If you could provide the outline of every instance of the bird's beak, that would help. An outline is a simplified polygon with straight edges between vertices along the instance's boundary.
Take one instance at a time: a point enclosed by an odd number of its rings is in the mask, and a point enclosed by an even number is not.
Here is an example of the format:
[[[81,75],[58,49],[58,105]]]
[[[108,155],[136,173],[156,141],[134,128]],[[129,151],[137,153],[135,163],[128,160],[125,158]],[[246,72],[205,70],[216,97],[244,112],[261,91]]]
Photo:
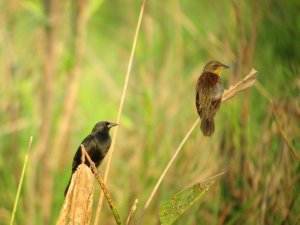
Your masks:
[[[226,65],[222,64],[222,69],[229,69],[230,67]]]
[[[108,126],[108,128],[110,128],[118,125],[120,124],[116,123],[110,122]]]

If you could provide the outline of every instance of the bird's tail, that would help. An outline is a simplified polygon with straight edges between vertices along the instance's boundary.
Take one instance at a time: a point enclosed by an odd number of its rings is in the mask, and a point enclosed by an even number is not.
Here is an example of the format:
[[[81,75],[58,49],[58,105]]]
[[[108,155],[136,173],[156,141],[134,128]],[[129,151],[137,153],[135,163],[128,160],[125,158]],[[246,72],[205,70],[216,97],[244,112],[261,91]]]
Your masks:
[[[201,121],[201,125],[200,127],[202,132],[204,136],[210,136],[214,133],[215,129],[215,127],[214,118],[205,118],[203,117]]]
[[[69,180],[68,184],[65,190],[64,195],[66,197],[70,184],[71,183],[72,175],[71,176]]]

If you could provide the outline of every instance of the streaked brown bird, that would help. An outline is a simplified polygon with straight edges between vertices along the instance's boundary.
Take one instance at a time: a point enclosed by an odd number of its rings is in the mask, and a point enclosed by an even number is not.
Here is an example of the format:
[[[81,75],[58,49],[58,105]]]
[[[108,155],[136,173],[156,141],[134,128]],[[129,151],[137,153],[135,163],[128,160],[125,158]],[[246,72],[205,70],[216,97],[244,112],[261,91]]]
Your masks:
[[[196,105],[197,111],[201,119],[201,124],[200,128],[204,136],[210,136],[215,132],[215,127],[214,118],[221,105],[222,95],[224,91],[220,75],[223,69],[229,67],[223,64],[218,61],[209,61],[205,66],[202,73],[198,79],[196,87]]]

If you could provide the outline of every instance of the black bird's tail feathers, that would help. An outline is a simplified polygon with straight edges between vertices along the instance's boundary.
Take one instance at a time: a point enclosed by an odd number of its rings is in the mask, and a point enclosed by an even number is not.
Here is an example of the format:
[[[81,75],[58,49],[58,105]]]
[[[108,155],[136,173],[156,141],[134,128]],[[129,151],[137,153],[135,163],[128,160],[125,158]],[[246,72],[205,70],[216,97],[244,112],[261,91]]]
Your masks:
[[[205,118],[203,117],[201,121],[201,125],[200,128],[204,136],[210,136],[214,133],[215,129],[215,127],[214,118]]]

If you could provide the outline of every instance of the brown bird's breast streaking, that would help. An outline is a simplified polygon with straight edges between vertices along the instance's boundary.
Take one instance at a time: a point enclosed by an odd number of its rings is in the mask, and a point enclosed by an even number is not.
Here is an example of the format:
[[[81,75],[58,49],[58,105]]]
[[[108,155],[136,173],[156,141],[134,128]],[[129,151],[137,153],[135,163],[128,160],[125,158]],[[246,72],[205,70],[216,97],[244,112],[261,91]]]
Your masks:
[[[215,127],[214,118],[221,105],[222,95],[224,91],[220,75],[222,70],[229,67],[217,61],[211,61],[206,64],[202,73],[198,79],[196,87],[196,105],[197,111],[201,119],[201,124],[200,128],[204,136],[210,136],[215,132]]]
[[[94,127],[91,133],[83,140],[81,144],[83,144],[87,152],[95,164],[96,168],[97,167],[99,166],[106,155],[110,147],[111,143],[111,138],[109,132],[110,128],[114,126],[119,125],[118,124],[106,121],[101,121],[103,122],[98,122]],[[65,190],[64,194],[66,197],[66,195],[68,191],[71,180],[73,174],[81,163],[81,156],[82,154],[81,147],[79,144],[79,146],[73,160],[72,167],[72,174],[68,184]],[[89,165],[89,163],[86,159],[85,164]]]

